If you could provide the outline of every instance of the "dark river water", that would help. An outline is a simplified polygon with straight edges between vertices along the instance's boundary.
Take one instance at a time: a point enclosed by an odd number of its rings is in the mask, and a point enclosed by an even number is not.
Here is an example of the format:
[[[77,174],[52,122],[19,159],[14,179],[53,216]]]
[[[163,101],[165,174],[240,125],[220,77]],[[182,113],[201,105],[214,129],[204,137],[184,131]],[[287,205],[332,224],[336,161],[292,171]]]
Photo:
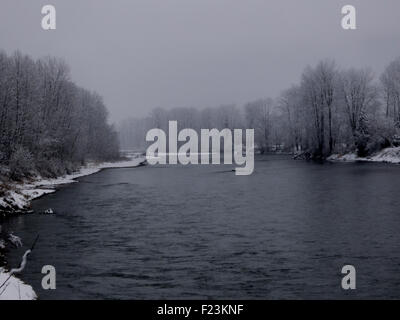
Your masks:
[[[79,179],[79,183],[64,186],[57,192],[34,201],[33,207],[38,212],[52,207],[56,215],[28,215],[10,219],[4,226],[23,238],[24,248],[10,251],[9,265],[18,265],[21,255],[39,233],[40,237],[22,278],[32,285],[41,299],[171,299],[230,298],[245,299],[400,298],[400,167],[386,164],[350,163],[324,164],[296,161],[277,155],[257,159],[252,176],[236,176],[229,166],[175,166],[111,169]],[[346,264],[355,265],[357,272],[357,290],[344,291],[341,287],[341,269]],[[57,272],[57,290],[45,290],[41,289],[42,265],[54,265]]]

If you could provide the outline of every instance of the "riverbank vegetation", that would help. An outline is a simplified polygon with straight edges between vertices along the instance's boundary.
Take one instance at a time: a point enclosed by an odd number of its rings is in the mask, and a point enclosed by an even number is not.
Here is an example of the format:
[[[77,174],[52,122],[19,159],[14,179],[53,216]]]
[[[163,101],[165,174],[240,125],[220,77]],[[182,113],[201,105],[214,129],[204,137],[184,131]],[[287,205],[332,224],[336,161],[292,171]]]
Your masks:
[[[177,120],[181,128],[191,128],[197,130],[201,128],[233,129],[238,128],[255,128],[255,143],[260,153],[279,151],[292,152],[304,157],[323,159],[333,154],[353,153],[360,157],[365,157],[385,148],[400,146],[400,58],[389,64],[381,76],[377,77],[370,69],[342,69],[334,61],[326,60],[320,62],[315,66],[305,68],[299,83],[283,91],[279,97],[258,99],[242,106],[228,105],[212,108],[195,109],[186,107],[169,109],[159,108],[154,110],[144,119],[133,118],[124,120],[118,127],[122,148],[146,148],[145,137],[147,131],[152,128],[167,129],[169,120]]]
[[[25,212],[31,200],[54,190],[50,187],[42,188],[43,184],[49,185],[73,178],[72,173],[87,163],[110,161],[120,159],[118,137],[116,131],[108,122],[108,112],[100,96],[76,85],[71,79],[68,65],[62,60],[51,57],[36,60],[19,52],[9,55],[0,51],[0,266],[5,265],[4,254],[7,247],[13,246],[11,234],[1,226],[2,218],[12,213]],[[31,299],[36,297],[31,287],[26,285],[0,267],[0,299],[17,297]],[[68,174],[66,179],[54,179]],[[98,166],[91,171],[99,170]],[[46,180],[43,178],[55,178]]]
[[[119,147],[117,134],[113,127],[108,124],[108,113],[102,99],[98,94],[84,89],[76,85],[71,79],[68,65],[62,60],[50,57],[35,60],[17,51],[10,56],[0,51],[0,182],[0,195],[8,187],[4,184],[8,181],[17,181],[31,176],[56,177],[73,171],[89,160],[96,161],[112,160],[119,157]]]

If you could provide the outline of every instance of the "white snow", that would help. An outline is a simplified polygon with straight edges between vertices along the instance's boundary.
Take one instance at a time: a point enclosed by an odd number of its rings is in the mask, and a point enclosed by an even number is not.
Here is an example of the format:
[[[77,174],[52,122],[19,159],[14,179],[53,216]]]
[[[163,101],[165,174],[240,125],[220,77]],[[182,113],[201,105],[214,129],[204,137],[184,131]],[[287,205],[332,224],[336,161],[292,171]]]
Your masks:
[[[12,275],[10,278],[10,273],[6,272],[3,268],[0,268],[0,286],[2,286],[0,289],[0,300],[34,300],[38,298],[36,294],[31,286],[26,284],[22,281]]]
[[[21,238],[17,236],[12,233],[11,232],[8,236],[8,239],[14,246],[18,247],[22,247],[22,242]]]
[[[20,184],[16,184],[12,185],[12,190],[8,190],[5,196],[0,197],[0,208],[8,209],[15,208],[22,210],[28,208],[32,200],[49,193],[55,192],[55,187],[59,185],[77,182],[74,180],[80,177],[90,175],[98,172],[103,169],[112,168],[124,168],[135,167],[141,164],[146,158],[135,153],[129,160],[117,162],[107,162],[99,164],[91,163],[83,167],[76,173],[53,179],[45,179],[38,177],[32,182],[28,182]]]
[[[400,162],[400,147],[396,147],[398,148],[387,148],[376,154],[371,157],[368,161],[379,162],[383,162],[399,164]]]
[[[350,153],[342,155],[338,154],[334,154],[328,157],[327,160],[332,161],[356,161],[359,159],[355,153]]]
[[[356,154],[352,153],[341,155],[336,154],[329,157],[328,160],[333,161],[354,161],[377,162],[383,162],[387,163],[400,164],[400,146],[395,148],[387,148],[380,151],[376,153],[371,156],[363,158],[356,155]]]

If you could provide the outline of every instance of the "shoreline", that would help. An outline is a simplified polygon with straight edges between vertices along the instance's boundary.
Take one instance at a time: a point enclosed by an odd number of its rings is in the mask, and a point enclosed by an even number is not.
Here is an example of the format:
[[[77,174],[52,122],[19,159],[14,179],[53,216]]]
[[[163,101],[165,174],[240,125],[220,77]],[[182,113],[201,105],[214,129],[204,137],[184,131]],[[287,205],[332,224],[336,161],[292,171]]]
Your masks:
[[[46,179],[39,176],[33,181],[27,181],[20,183],[12,183],[10,189],[6,191],[6,195],[1,197],[0,198],[0,210],[9,215],[21,213],[25,213],[29,210],[31,201],[47,194],[55,192],[57,186],[66,184],[75,183],[78,178],[100,172],[102,170],[116,168],[127,168],[139,166],[145,162],[145,158],[138,154],[128,160],[113,162],[104,162],[99,164],[93,163],[89,163],[85,166],[80,168],[78,172],[56,178]]]
[[[90,163],[83,167],[78,171],[72,174],[52,179],[45,179],[38,177],[33,181],[10,184],[11,188],[7,190],[5,195],[0,198],[0,212],[2,215],[0,219],[8,218],[14,215],[34,213],[30,208],[32,201],[46,195],[57,191],[57,186],[78,182],[76,179],[94,174],[106,169],[125,168],[134,168],[145,164],[146,158],[138,154],[132,154],[128,160],[113,162],[106,162],[98,164],[94,163]],[[10,275],[3,266],[0,266],[0,300],[36,300],[38,297],[32,287],[13,275]],[[7,243],[11,242],[10,238],[15,237],[20,240],[19,238],[12,234],[2,234],[2,228],[0,223],[0,258],[5,261],[5,251],[7,247]],[[19,246],[18,242],[14,245]]]
[[[354,153],[349,153],[341,155],[342,154],[334,154],[328,157],[327,160],[333,162],[366,162],[381,163],[396,164],[400,164],[400,147],[393,147],[391,148],[386,148],[367,157],[359,157]]]

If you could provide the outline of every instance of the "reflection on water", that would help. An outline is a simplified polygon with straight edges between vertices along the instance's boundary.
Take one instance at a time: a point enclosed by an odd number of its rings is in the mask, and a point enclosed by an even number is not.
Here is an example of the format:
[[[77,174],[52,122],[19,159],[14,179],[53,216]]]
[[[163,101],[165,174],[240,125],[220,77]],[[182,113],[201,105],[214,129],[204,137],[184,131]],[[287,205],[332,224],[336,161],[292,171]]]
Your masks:
[[[271,155],[257,160],[252,176],[236,176],[229,166],[172,166],[106,170],[97,174],[79,179],[80,183],[66,186],[56,193],[35,201],[34,209],[38,211],[53,208],[57,215],[32,215],[11,219],[6,227],[22,237],[27,248],[39,232],[40,238],[22,278],[32,284],[42,299],[78,299],[233,298],[253,298],[266,299],[289,298],[400,298],[400,196],[400,168],[392,165],[351,163],[345,164],[314,164]],[[357,270],[357,291],[346,292],[341,289],[341,267],[345,264],[354,264]],[[41,267],[46,264],[55,265],[57,272],[57,289],[52,291],[41,290]],[[23,249],[11,252],[10,262],[17,265]]]

